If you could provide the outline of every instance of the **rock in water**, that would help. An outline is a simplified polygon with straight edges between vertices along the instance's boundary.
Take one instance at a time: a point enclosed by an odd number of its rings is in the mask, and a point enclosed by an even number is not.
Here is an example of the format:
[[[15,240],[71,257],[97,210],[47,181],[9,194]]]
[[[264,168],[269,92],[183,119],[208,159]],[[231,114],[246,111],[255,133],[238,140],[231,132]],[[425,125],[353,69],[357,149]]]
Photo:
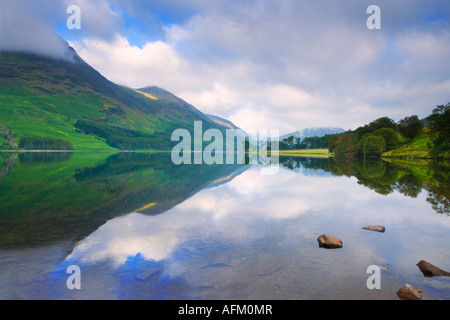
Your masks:
[[[375,226],[366,226],[362,228],[362,229],[366,230],[379,232],[384,233],[385,231],[385,227],[383,226],[377,225],[373,225]]]
[[[397,296],[402,300],[422,300],[422,295],[419,293],[424,292],[421,290],[413,287],[409,284],[406,284],[396,292]]]
[[[320,236],[319,236],[317,240],[319,245],[319,247],[321,247],[329,249],[342,248],[343,244],[341,240],[339,238],[332,236],[324,234]]]
[[[444,276],[450,277],[450,273],[439,268],[423,260],[421,260],[417,265],[425,277]]]

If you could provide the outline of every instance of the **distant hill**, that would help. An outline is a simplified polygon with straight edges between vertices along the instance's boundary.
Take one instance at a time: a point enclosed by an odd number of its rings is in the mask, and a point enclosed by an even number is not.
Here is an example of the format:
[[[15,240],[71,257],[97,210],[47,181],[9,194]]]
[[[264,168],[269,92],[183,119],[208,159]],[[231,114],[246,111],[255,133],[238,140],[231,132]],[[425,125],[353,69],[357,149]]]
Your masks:
[[[302,140],[309,137],[322,137],[329,134],[336,134],[345,132],[345,130],[341,128],[333,127],[317,127],[313,128],[307,128],[287,134],[280,137],[280,141],[287,138],[293,136],[296,138],[300,138]]]
[[[108,80],[79,57],[77,53],[67,44],[71,56],[66,60],[32,54],[13,52],[0,52],[0,149],[19,146],[23,137],[50,137],[56,139],[63,139],[71,143],[75,150],[147,149],[168,149],[171,132],[176,128],[192,128],[194,120],[202,120],[204,130],[211,128],[226,129],[227,127],[215,122],[191,105],[167,91],[156,87],[148,87],[137,90],[120,86]]]

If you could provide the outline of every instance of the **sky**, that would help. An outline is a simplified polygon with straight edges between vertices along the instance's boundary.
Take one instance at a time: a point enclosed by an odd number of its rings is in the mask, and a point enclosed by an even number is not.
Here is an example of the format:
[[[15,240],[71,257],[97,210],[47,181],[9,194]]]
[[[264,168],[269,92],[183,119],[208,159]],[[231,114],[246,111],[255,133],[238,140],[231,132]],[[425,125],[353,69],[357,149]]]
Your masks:
[[[354,129],[385,115],[396,121],[408,116],[417,115],[421,118],[428,116],[436,106],[450,102],[450,2],[445,0],[301,0],[152,0],[148,1],[138,0],[0,0],[0,49],[13,49],[62,56],[66,53],[57,36],[66,40],[84,60],[114,83],[134,88],[154,85],[170,91],[205,113],[213,114],[229,119],[244,130],[279,129],[282,134],[305,128],[329,126]],[[369,5],[377,5],[380,9],[381,29],[370,30],[366,23],[373,13],[366,13]],[[68,29],[66,20],[72,15],[66,11],[71,4],[80,7],[80,29]]]

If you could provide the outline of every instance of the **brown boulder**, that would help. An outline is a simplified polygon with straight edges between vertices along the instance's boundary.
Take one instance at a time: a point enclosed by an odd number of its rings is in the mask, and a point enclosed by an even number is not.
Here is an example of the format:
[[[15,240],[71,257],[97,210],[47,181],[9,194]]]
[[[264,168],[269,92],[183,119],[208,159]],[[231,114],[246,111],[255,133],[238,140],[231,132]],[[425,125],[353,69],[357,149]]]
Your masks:
[[[425,277],[444,276],[450,276],[450,273],[439,268],[423,260],[421,260],[417,265]]]
[[[422,290],[412,287],[410,284],[406,284],[398,290],[396,294],[402,300],[422,300],[422,295],[419,293],[423,292]]]
[[[366,226],[362,228],[362,229],[366,230],[379,232],[384,233],[385,231],[385,227],[383,226],[376,225],[372,226]]]
[[[339,238],[332,236],[324,234],[320,236],[319,236],[317,240],[319,245],[319,247],[321,247],[329,249],[342,248],[343,244],[341,240]]]

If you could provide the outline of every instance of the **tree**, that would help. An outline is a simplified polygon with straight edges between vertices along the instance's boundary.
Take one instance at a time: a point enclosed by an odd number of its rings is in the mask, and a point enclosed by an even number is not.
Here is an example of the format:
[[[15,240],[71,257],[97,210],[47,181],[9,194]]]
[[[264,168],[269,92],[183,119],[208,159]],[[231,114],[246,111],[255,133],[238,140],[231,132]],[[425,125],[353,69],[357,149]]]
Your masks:
[[[305,145],[300,142],[300,138],[294,137],[295,136],[291,136],[287,138],[286,138],[279,142],[279,149],[282,150],[287,150],[302,149],[306,149],[306,145]]]
[[[432,113],[427,119],[429,123],[428,124],[432,137],[433,147],[431,151],[431,155],[436,158],[443,157],[450,151],[450,103],[447,103],[447,105],[442,105],[438,106],[434,109]]]
[[[395,130],[397,129],[397,125],[394,120],[391,119],[387,117],[382,117],[372,122],[368,125],[372,132],[379,129],[384,128],[391,128]]]
[[[339,137],[339,134],[335,134],[331,136],[329,141],[328,148],[330,153],[334,153],[336,148],[336,143]]]
[[[394,120],[391,119],[387,117],[382,117],[375,120],[361,127],[358,127],[355,131],[355,133],[358,139],[362,138],[365,134],[371,133],[382,128],[392,128],[395,132],[397,129],[397,125]]]
[[[355,150],[358,155],[364,155],[364,144],[367,137],[371,135],[370,133],[366,133],[361,137],[356,145]]]
[[[380,134],[380,136],[374,135],[369,135],[365,140],[363,147],[364,155],[365,156],[380,156],[386,149],[386,143],[384,139]]]
[[[397,133],[391,128],[383,128],[376,130],[373,134],[377,136],[381,136],[384,138],[386,145],[386,150],[390,150],[394,149],[398,146],[399,140]]]
[[[398,122],[398,126],[397,128],[399,133],[404,137],[411,140],[421,133],[423,126],[417,115],[412,115],[414,116],[406,117]]]
[[[343,155],[344,154],[348,155],[352,155],[355,153],[356,145],[356,139],[352,133],[348,132],[340,134],[339,135],[335,143],[334,150],[335,153],[339,155]]]
[[[333,135],[324,135],[326,136],[319,137],[315,136],[313,137],[308,137],[303,139],[302,144],[307,145],[305,146],[309,149],[324,149],[329,147],[329,143],[332,136]]]

